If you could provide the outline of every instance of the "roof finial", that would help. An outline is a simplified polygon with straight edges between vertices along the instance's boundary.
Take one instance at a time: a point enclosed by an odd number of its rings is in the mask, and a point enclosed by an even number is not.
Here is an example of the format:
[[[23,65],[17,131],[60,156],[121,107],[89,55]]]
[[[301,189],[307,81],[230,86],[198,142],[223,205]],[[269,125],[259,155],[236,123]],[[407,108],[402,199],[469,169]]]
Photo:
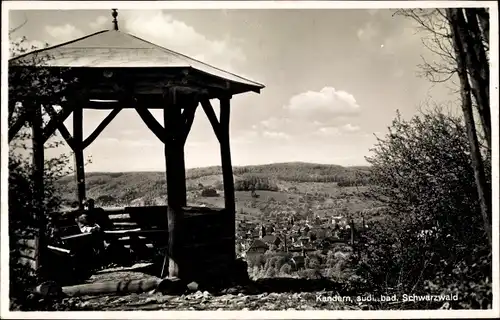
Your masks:
[[[117,9],[112,9],[112,13],[114,29],[116,31],[118,31],[118,23],[117,18],[118,14]]]

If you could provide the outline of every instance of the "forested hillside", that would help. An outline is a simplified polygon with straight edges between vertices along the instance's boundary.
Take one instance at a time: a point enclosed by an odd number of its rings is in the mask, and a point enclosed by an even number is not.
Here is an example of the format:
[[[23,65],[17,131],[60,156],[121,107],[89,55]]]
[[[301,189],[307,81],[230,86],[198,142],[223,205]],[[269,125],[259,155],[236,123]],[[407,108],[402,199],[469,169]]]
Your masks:
[[[262,165],[234,167],[235,189],[244,191],[252,189],[277,191],[283,183],[287,184],[311,182],[332,183],[343,186],[365,185],[369,183],[370,167],[344,167],[337,165],[316,164],[297,162],[293,163],[281,163]],[[165,172],[131,172],[115,173],[93,172],[86,175],[86,183],[88,196],[108,202],[115,200],[122,202],[129,202],[145,196],[156,197],[166,195]],[[222,173],[220,165],[211,167],[188,169],[186,173],[188,191],[198,189],[200,185],[222,189]],[[76,186],[73,176],[66,176],[59,181],[62,198],[69,201],[75,198],[74,193]]]

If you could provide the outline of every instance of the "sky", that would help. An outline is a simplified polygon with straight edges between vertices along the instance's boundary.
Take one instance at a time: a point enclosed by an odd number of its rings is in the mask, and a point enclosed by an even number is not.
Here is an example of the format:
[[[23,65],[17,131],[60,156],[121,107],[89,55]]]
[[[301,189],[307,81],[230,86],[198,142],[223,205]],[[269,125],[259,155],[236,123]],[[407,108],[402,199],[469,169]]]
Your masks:
[[[266,85],[260,94],[248,93],[234,96],[231,103],[231,148],[233,165],[242,165],[297,161],[345,165],[366,165],[365,157],[376,142],[374,135],[384,136],[398,108],[405,119],[416,114],[423,103],[430,99],[438,103],[457,100],[448,84],[436,85],[418,75],[418,68],[423,56],[431,60],[436,59],[422,44],[422,34],[418,32],[412,21],[393,15],[394,11],[386,9],[348,9],[210,10],[119,10],[118,21],[120,30]],[[134,110],[122,110],[114,120],[85,151],[85,157],[92,157],[92,163],[87,166],[86,171],[162,171],[165,166],[163,145],[145,125]],[[55,45],[102,30],[112,28],[111,10],[25,10],[10,12],[10,28],[16,27],[27,21],[25,25],[11,35],[12,40],[25,36],[31,44],[39,46],[45,43]],[[187,168],[220,165],[220,146],[202,109],[198,108],[185,151]],[[84,137],[89,135],[109,111],[84,110]],[[162,123],[162,111],[152,111],[155,117]],[[71,151],[67,146],[48,154]],[[65,123],[71,133],[71,116]]]

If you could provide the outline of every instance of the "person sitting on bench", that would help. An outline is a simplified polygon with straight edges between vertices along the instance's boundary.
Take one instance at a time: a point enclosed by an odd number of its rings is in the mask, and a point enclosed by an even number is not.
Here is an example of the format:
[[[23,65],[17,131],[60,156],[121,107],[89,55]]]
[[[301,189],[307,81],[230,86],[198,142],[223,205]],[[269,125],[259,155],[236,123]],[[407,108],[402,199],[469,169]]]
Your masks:
[[[76,222],[79,228],[82,233],[92,233],[97,232],[101,230],[101,228],[97,222],[93,213],[92,210],[88,210],[88,203],[84,201],[84,210],[79,212],[81,213],[76,217]]]

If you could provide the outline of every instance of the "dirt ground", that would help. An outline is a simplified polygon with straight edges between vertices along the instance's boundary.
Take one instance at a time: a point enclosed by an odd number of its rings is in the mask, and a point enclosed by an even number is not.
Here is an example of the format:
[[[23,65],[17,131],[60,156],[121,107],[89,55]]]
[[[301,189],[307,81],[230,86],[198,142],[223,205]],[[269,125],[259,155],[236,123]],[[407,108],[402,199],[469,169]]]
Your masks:
[[[253,295],[236,288],[229,288],[222,292],[214,294],[207,291],[198,291],[178,296],[168,295],[153,292],[137,294],[70,297],[64,298],[58,309],[69,310],[120,311],[147,310],[278,310],[358,310],[363,307],[357,303],[338,302],[324,302],[319,300],[317,296],[334,296],[338,294],[334,291],[306,292],[257,292]],[[141,280],[153,276],[137,271],[138,265],[127,269],[119,268],[105,270],[91,277],[88,282],[91,283],[118,280]]]

